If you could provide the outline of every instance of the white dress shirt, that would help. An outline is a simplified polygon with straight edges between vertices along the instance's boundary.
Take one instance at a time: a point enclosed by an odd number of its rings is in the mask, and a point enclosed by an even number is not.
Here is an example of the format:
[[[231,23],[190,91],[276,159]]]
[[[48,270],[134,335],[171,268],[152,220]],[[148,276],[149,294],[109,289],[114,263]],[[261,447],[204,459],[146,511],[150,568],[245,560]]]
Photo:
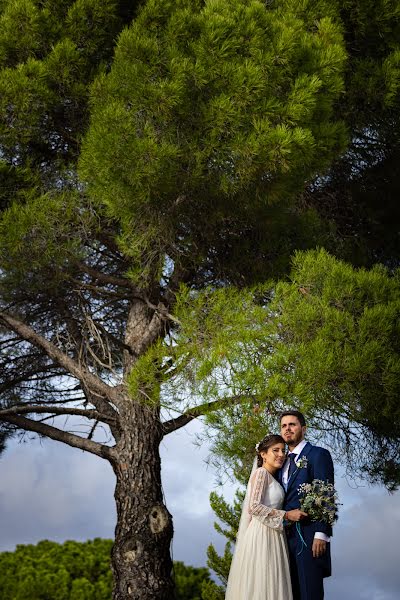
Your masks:
[[[287,489],[288,479],[288,474],[290,462],[290,458],[287,458],[283,467],[282,474],[282,482],[285,490]],[[303,440],[290,452],[296,454],[295,462],[297,465],[299,455],[302,451],[307,443],[307,440]],[[315,532],[314,539],[320,539],[330,543],[330,537],[322,532]]]

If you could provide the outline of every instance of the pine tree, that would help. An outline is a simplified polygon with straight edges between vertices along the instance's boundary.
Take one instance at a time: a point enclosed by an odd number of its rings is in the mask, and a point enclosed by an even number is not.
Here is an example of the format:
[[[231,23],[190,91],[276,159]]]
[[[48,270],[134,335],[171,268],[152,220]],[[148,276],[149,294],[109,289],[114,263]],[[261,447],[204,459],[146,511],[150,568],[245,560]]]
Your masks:
[[[396,146],[388,131],[398,132],[399,48],[399,9],[395,1],[343,3],[310,0],[267,3],[256,0],[147,0],[136,14],[136,3],[87,0],[2,0],[0,4],[0,140],[1,410],[2,436],[30,431],[92,453],[109,462],[116,476],[117,531],[112,554],[115,600],[168,599],[172,594],[170,543],[174,526],[162,496],[159,445],[163,437],[212,410],[247,422],[249,439],[258,430],[252,409],[267,399],[278,407],[282,392],[299,398],[312,415],[334,392],[338,417],[347,416],[347,390],[353,400],[365,393],[366,427],[389,440],[388,416],[396,386],[396,355],[388,339],[382,340],[393,362],[392,366],[372,348],[365,380],[346,370],[350,385],[326,380],[316,396],[289,378],[279,379],[279,365],[304,347],[277,348],[266,392],[263,353],[270,358],[273,334],[259,325],[270,314],[255,292],[241,288],[287,274],[293,250],[323,245],[344,252],[318,201],[341,160],[354,169],[360,168],[360,155],[345,152],[362,136],[369,167],[385,162]],[[243,379],[236,379],[232,368],[241,363],[244,345],[256,353],[255,369],[238,370]],[[368,391],[368,375],[380,382],[379,406],[386,408],[377,416]],[[87,435],[78,435],[65,427],[65,414],[86,422]],[[393,318],[384,306],[382,320],[392,332]],[[396,481],[396,457],[388,481]],[[101,439],[99,424],[110,434]],[[372,476],[381,477],[378,463]],[[387,153],[376,150],[376,139]],[[377,33],[366,43],[373,27]],[[365,418],[353,410],[352,418]]]
[[[208,567],[214,571],[223,585],[221,586],[212,581],[207,581],[202,584],[202,600],[223,600],[225,596],[225,590],[232,558],[231,544],[235,542],[240,520],[244,495],[239,489],[236,493],[234,502],[232,506],[227,503],[222,496],[212,492],[210,496],[210,504],[218,519],[227,525],[229,529],[223,529],[219,522],[214,523],[215,529],[228,539],[223,556],[219,556],[214,546],[210,544],[207,550],[207,555],[208,559],[207,563]]]

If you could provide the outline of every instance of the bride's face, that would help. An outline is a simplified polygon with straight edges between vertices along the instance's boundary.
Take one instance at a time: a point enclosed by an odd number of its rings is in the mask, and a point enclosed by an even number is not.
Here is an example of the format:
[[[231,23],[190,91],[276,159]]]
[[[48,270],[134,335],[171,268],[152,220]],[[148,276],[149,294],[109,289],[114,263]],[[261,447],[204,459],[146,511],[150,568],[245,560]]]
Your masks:
[[[271,472],[275,472],[282,467],[285,460],[285,447],[283,443],[278,442],[270,447],[268,449],[266,452],[260,452],[263,459],[263,465],[267,470]]]

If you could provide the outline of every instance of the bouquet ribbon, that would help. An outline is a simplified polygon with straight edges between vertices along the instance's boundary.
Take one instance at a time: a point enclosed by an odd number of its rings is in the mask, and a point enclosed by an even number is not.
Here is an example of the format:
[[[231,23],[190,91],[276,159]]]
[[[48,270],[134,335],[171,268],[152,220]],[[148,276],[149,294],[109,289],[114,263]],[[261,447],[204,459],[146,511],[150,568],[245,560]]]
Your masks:
[[[302,535],[301,530],[300,523],[298,522],[296,522],[296,530],[299,535],[300,539],[302,543],[301,550],[297,553],[298,557],[302,552],[305,546],[307,549],[307,545]]]

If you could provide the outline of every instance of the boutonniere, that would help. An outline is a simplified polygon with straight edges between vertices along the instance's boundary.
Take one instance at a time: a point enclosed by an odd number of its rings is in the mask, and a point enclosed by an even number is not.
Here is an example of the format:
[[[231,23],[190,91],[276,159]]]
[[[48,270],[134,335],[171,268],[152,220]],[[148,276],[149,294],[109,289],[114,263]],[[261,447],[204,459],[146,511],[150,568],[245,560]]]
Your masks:
[[[297,462],[297,468],[307,468],[308,464],[308,460],[306,456],[302,456]]]

